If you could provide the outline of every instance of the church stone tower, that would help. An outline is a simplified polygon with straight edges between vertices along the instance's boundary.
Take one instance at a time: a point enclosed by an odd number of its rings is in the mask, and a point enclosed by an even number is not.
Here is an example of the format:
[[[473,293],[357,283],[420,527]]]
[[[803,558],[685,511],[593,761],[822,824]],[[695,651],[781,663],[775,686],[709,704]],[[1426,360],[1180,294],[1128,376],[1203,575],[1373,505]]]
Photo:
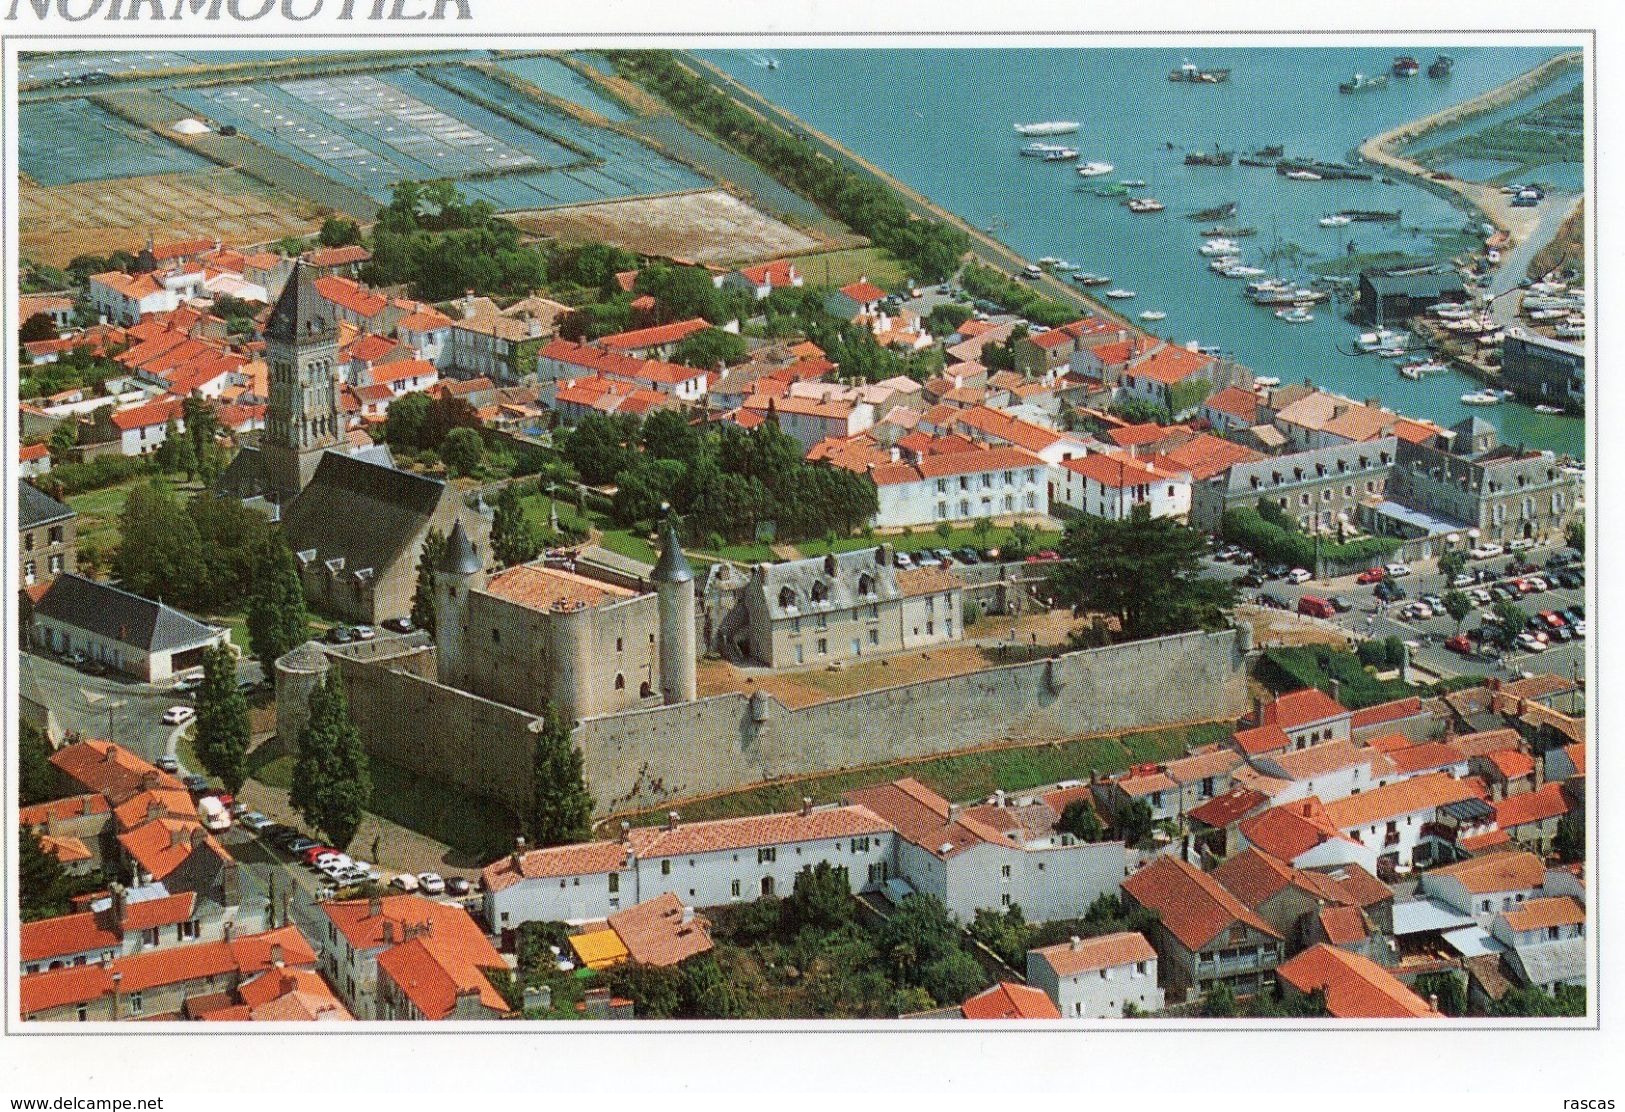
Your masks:
[[[694,573],[683,554],[674,528],[669,517],[664,524],[663,547],[652,577],[657,589],[659,630],[659,665],[663,701],[668,705],[696,700],[697,695]]]
[[[271,313],[266,329],[266,355],[270,370],[269,401],[265,429],[260,440],[267,493],[284,506],[292,501],[312,478],[323,452],[343,443],[344,430],[335,378],[339,330],[330,309],[315,289],[315,273],[297,261]]]
[[[467,687],[466,662],[462,648],[466,632],[469,591],[483,589],[486,583],[484,564],[459,520],[453,526],[434,576],[436,665],[439,682],[450,686]]]

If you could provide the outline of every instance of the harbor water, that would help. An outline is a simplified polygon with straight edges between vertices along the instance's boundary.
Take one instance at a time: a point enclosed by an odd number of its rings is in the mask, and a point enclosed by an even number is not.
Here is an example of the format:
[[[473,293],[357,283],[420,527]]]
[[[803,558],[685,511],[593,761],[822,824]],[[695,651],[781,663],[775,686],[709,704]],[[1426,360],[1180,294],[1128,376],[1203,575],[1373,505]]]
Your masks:
[[[1428,256],[1442,245],[1459,251],[1468,216],[1444,198],[1402,181],[1292,181],[1265,167],[1186,166],[1186,152],[1220,149],[1241,154],[1278,144],[1291,156],[1346,162],[1365,138],[1474,97],[1562,52],[1550,47],[1464,48],[1418,41],[1403,48],[1425,64],[1442,50],[1456,59],[1449,77],[1390,78],[1385,86],[1342,95],[1337,87],[1354,73],[1385,74],[1399,48],[847,50],[702,51],[706,59],[938,203],[1033,259],[1055,255],[1138,295],[1111,305],[1131,318],[1148,309],[1167,316],[1144,326],[1170,338],[1216,346],[1262,375],[1317,385],[1449,426],[1472,413],[1497,425],[1504,441],[1582,456],[1585,423],[1512,403],[1470,408],[1458,399],[1481,388],[1475,379],[1453,371],[1412,381],[1397,374],[1394,362],[1352,353],[1359,329],[1343,318],[1348,305],[1318,304],[1309,323],[1286,323],[1244,298],[1244,282],[1215,275],[1197,250],[1205,223],[1186,218],[1192,212],[1235,200],[1238,214],[1222,223],[1256,228],[1256,235],[1240,240],[1245,263],[1307,280],[1313,261],[1388,250]],[[1109,161],[1115,172],[1086,182],[1068,165],[1021,157],[1015,122],[1078,120],[1079,131],[1056,141],[1079,149],[1081,162]],[[1156,197],[1167,210],[1137,216],[1114,197],[1093,196],[1095,185],[1143,178],[1134,195]],[[1178,84],[1167,77],[1184,59],[1233,71],[1222,84]],[[1318,219],[1343,209],[1401,211],[1399,222],[1320,227]],[[1563,163],[1535,176],[1560,187],[1579,182],[1578,166]],[[1520,101],[1521,112],[1576,84],[1566,79]]]

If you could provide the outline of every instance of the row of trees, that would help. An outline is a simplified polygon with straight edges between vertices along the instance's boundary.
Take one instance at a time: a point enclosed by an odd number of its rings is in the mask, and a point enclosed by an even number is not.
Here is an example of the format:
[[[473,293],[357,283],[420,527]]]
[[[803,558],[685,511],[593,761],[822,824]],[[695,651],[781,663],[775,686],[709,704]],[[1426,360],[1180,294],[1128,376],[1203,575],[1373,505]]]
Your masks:
[[[1249,507],[1237,507],[1224,513],[1221,529],[1225,541],[1247,548],[1263,561],[1314,570],[1317,551],[1315,539],[1303,533],[1285,511],[1272,502],[1261,500],[1256,509]],[[1377,562],[1400,547],[1399,538],[1370,536],[1343,543],[1320,542],[1318,552],[1322,558],[1334,564],[1347,565]]]
[[[518,227],[497,217],[487,201],[465,202],[453,182],[397,182],[390,204],[381,211],[372,232],[371,261],[363,268],[362,277],[376,287],[408,283],[418,298],[437,302],[462,296],[466,290],[475,289],[493,295],[524,296],[544,284],[548,276],[544,253],[522,242]]]
[[[968,237],[952,225],[911,216],[906,206],[890,189],[841,165],[822,154],[807,140],[790,134],[740,105],[710,82],[692,72],[668,51],[617,51],[610,54],[618,72],[660,96],[672,108],[746,156],[830,214],[906,263],[912,275],[930,284],[952,276],[969,247]]]
[[[781,430],[774,419],[748,431],[729,425],[705,435],[690,426],[682,413],[660,410],[641,422],[633,417],[589,415],[563,440],[562,452],[584,481],[594,484],[613,482],[617,488],[610,514],[618,523],[630,526],[652,523],[667,504],[682,515],[690,540],[751,541],[769,521],[778,537],[791,541],[847,533],[864,525],[879,507],[874,485],[867,477],[825,464],[804,462],[800,444]]]

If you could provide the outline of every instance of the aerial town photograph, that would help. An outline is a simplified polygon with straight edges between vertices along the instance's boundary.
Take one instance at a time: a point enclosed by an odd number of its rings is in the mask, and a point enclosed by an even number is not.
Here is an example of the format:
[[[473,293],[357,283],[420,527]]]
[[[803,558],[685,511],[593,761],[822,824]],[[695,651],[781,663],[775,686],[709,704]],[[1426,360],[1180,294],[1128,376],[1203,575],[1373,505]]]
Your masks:
[[[1588,836],[1588,146],[1592,96],[1584,46],[1420,35],[1353,44],[1169,41],[1147,46],[475,48],[190,50],[143,46],[21,53],[15,78],[16,638],[13,1030],[156,1022],[185,1028],[357,1024],[824,1022],[884,1031],[1006,1021],[1099,1033],[1122,1027],[1591,1025]]]

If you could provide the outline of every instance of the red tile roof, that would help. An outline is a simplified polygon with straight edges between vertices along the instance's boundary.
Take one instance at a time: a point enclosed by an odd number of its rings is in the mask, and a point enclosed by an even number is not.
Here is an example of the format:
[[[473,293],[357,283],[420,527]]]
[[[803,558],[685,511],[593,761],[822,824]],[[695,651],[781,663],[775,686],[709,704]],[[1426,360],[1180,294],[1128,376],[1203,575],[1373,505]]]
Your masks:
[[[1351,718],[1351,729],[1361,729],[1417,716],[1422,713],[1421,698],[1413,696],[1360,709],[1353,712]]]
[[[1149,356],[1143,361],[1128,370],[1127,374],[1147,378],[1168,385],[1176,384],[1214,363],[1214,357],[1195,352],[1175,345],[1166,345]]]
[[[1094,482],[1104,488],[1119,489],[1153,484],[1169,480],[1170,476],[1122,455],[1102,452],[1063,461],[1062,467]]]
[[[20,958],[24,963],[104,949],[117,949],[121,944],[121,937],[102,916],[89,910],[20,924],[19,933]]]
[[[1125,931],[1103,935],[1088,939],[1078,939],[1032,950],[1029,954],[1036,954],[1060,976],[1069,976],[1139,962],[1155,961],[1158,955],[1149,943],[1139,932]]]
[[[1586,919],[1586,908],[1574,897],[1565,895],[1556,897],[1543,897],[1529,900],[1511,910],[1502,913],[1509,927],[1518,932],[1584,923]]]
[[[1232,735],[1233,740],[1243,753],[1249,756],[1256,756],[1273,752],[1286,748],[1292,743],[1280,726],[1271,724],[1235,731]]]
[[[1487,759],[1493,764],[1503,779],[1510,780],[1533,775],[1535,768],[1535,761],[1531,756],[1517,749],[1506,749],[1493,752],[1487,755]]]
[[[1535,889],[1541,888],[1544,884],[1545,866],[1539,857],[1532,853],[1519,851],[1499,853],[1473,858],[1433,870],[1426,875],[1433,879],[1449,878],[1459,882],[1466,892],[1473,895]]]
[[[845,295],[861,305],[881,300],[886,296],[885,290],[867,281],[860,281],[841,287],[839,292]]]
[[[1203,407],[1238,418],[1250,426],[1255,423],[1258,404],[1258,396],[1250,390],[1232,386],[1219,391],[1203,401]]]
[[[1465,759],[1456,747],[1439,742],[1427,742],[1389,752],[1388,757],[1396,772],[1407,774],[1442,768],[1464,762]]]
[[[707,921],[694,915],[674,893],[667,893],[607,917],[608,925],[620,939],[632,961],[643,965],[672,966],[713,948]]]
[[[43,443],[35,443],[33,444],[25,444],[20,447],[19,458],[21,462],[25,463],[49,457],[49,450],[47,445]]]
[[[325,276],[315,279],[315,289],[324,300],[349,311],[364,319],[369,319],[376,316],[388,307],[388,299],[379,294],[367,291],[358,282],[337,276]]]
[[[599,347],[613,351],[626,351],[643,349],[675,343],[695,333],[711,328],[710,322],[702,318],[692,318],[687,320],[604,336],[593,342]]]
[[[1119,447],[1134,447],[1156,442],[1166,437],[1175,427],[1148,422],[1110,429],[1104,435]]]
[[[1319,923],[1329,943],[1336,946],[1349,946],[1364,941],[1368,936],[1365,919],[1359,908],[1352,906],[1334,906],[1322,909],[1318,914]]]
[[[323,248],[312,251],[305,256],[305,261],[316,267],[330,267],[371,261],[372,253],[362,245],[348,245],[339,247]]]
[[[1160,912],[1162,925],[1189,950],[1196,952],[1205,948],[1224,931],[1235,924],[1243,925],[1270,938],[1280,939],[1281,935],[1250,908],[1211,876],[1176,858],[1160,857],[1125,880],[1121,888],[1143,907]]]
[[[150,403],[111,412],[108,417],[114,427],[122,431],[164,425],[171,420],[180,420],[183,413],[182,402],[179,397],[164,396]]]
[[[1260,453],[1231,441],[1203,433],[1167,452],[1156,456],[1151,462],[1164,469],[1189,472],[1194,480],[1201,481],[1225,471],[1239,463],[1252,462],[1266,458]]]
[[[481,874],[481,884],[485,891],[498,891],[526,879],[592,875],[621,871],[629,866],[629,847],[622,843],[611,841],[598,841],[533,850],[522,855],[518,867],[514,863],[512,853],[485,867]]]
[[[89,815],[108,814],[111,808],[107,798],[100,792],[77,795],[20,808],[18,812],[18,824],[23,827],[32,827],[45,824],[53,819],[61,821]]]
[[[1263,707],[1263,723],[1278,726],[1284,731],[1289,731],[1351,714],[1347,710],[1329,696],[1317,688],[1307,688],[1280,696]]]
[[[1279,966],[1276,971],[1279,978],[1302,993],[1324,990],[1330,1016],[1342,1019],[1441,1018],[1423,999],[1387,971],[1366,957],[1320,943]]]
[[[1410,814],[1427,812],[1450,803],[1475,796],[1474,788],[1465,781],[1452,778],[1448,773],[1436,772],[1394,783],[1326,804],[1327,817],[1340,829],[1347,830]]]
[[[1328,818],[1326,809],[1318,797],[1310,796],[1305,799],[1278,806],[1241,821],[1238,829],[1247,843],[1282,861],[1289,863],[1327,841],[1335,839],[1347,840]]]
[[[1237,785],[1223,794],[1216,796],[1188,812],[1189,818],[1217,829],[1224,829],[1269,803],[1269,797],[1251,788]]]
[[[1566,815],[1571,808],[1561,782],[1552,782],[1535,791],[1510,796],[1493,804],[1498,827],[1510,831],[1519,826],[1539,822]]]
[[[973,1020],[1013,1019],[1018,1020],[1061,1019],[1057,1005],[1043,991],[1022,985],[1002,981],[992,987],[966,1000],[961,1007],[962,1018]]]
[[[512,1011],[486,975],[486,970],[507,970],[507,964],[467,914],[458,910],[455,917],[438,918],[429,932],[383,951],[376,960],[380,978],[387,976],[428,1020],[441,1020],[451,1014],[461,993],[476,993],[483,1007],[504,1015]]]
[[[758,286],[766,285],[775,288],[787,287],[793,284],[794,278],[798,276],[794,263],[786,258],[741,268],[739,273],[750,282]]]
[[[798,811],[692,823],[679,823],[674,831],[659,827],[639,827],[629,832],[630,843],[638,859],[670,857],[887,833],[892,826],[865,806],[849,805],[814,809],[808,815]]]

